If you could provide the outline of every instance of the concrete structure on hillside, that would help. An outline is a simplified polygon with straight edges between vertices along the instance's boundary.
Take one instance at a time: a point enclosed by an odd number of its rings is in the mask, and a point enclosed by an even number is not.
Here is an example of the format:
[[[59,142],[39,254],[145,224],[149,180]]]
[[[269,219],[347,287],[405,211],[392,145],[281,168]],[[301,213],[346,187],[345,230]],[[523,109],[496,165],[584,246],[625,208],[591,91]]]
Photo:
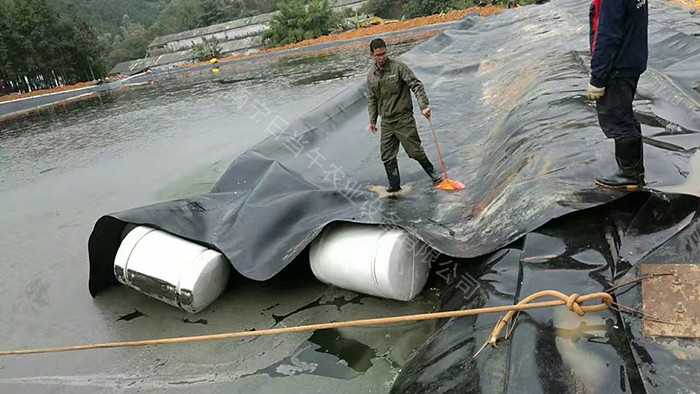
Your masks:
[[[192,61],[192,48],[206,40],[217,40],[224,56],[239,53],[253,53],[263,46],[263,33],[269,28],[269,24],[278,12],[274,12],[240,19],[183,32],[158,37],[149,45],[147,57],[118,64],[111,70],[110,75],[122,74],[127,75],[139,72],[148,68],[165,68],[172,67]],[[368,1],[364,0],[335,0],[333,7],[335,11],[345,9],[358,10]]]
[[[210,40],[217,39],[220,43],[227,44],[230,42],[239,42],[234,48],[230,48],[229,53],[237,50],[255,47],[262,44],[262,40],[255,40],[255,38],[260,38],[269,25],[276,13],[268,13],[246,18],[239,19],[220,24],[183,32],[158,37],[149,45],[148,50],[149,56],[156,56],[165,53],[177,52],[190,49],[194,46],[202,43],[204,39]]]
[[[200,44],[205,40],[217,40],[221,43],[223,54],[229,54],[259,48],[262,44],[262,34],[266,31],[277,12],[274,12],[235,20],[188,31],[158,37],[148,46],[148,56],[154,56],[192,49],[193,46]],[[364,0],[333,0],[333,7],[335,11],[346,9],[358,10],[368,1]]]

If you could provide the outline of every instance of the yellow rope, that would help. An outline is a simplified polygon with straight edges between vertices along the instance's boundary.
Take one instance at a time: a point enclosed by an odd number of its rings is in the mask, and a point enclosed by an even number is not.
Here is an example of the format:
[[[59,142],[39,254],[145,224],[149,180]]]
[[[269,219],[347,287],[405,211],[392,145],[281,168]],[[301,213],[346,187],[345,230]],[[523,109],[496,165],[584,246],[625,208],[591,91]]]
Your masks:
[[[544,290],[529,296],[519,302],[516,306],[523,306],[543,297],[551,297],[558,298],[570,311],[582,316],[589,312],[601,312],[608,309],[613,302],[612,296],[608,293],[595,293],[583,296],[576,294],[568,296],[558,291],[550,290]],[[502,330],[505,328],[518,310],[511,310],[499,321],[492,332],[488,342],[491,346],[495,346]],[[594,300],[600,300],[601,304],[585,306],[580,304]]]
[[[231,339],[296,333],[311,332],[319,330],[355,327],[381,326],[401,323],[470,316],[485,314],[509,312],[506,316],[500,320],[493,333],[491,339],[496,338],[502,329],[508,324],[514,313],[526,310],[548,308],[565,305],[573,312],[581,314],[606,310],[612,302],[612,297],[607,293],[595,293],[583,296],[575,294],[568,296],[556,291],[544,291],[529,296],[516,305],[511,305],[464,310],[400,316],[308,325],[302,326],[251,331],[226,333],[210,335],[120,342],[37,349],[6,351],[0,352],[0,357],[16,355],[22,355],[78,351],[113,348],[125,348],[203,342]],[[541,302],[531,302],[539,298],[548,296],[558,298],[554,300]],[[582,303],[600,299],[601,304],[584,306]]]

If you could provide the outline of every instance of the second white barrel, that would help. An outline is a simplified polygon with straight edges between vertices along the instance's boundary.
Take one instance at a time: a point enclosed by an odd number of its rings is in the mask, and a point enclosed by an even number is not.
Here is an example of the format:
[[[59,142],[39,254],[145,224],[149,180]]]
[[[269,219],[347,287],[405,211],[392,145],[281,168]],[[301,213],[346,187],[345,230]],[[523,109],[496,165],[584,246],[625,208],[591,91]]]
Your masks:
[[[390,229],[376,225],[369,225],[346,223],[337,223],[328,226],[312,244],[310,251],[310,260],[313,273],[321,281],[341,288],[379,297],[404,301],[409,301],[421,292],[427,281],[429,273],[429,247],[402,229]]]

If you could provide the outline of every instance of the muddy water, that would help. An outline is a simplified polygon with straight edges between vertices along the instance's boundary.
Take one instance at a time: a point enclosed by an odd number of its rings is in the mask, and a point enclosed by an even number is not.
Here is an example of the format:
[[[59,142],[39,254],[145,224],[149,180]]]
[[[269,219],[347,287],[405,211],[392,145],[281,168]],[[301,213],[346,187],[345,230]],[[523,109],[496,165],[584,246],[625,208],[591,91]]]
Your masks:
[[[41,115],[3,126],[0,130],[0,261],[3,268],[0,283],[0,350],[205,334],[431,311],[435,303],[429,291],[414,303],[401,303],[362,296],[326,286],[316,281],[303,262],[269,283],[258,283],[236,278],[222,298],[198,316],[191,316],[123,287],[115,287],[94,300],[88,294],[87,240],[95,220],[105,213],[206,192],[234,158],[266,137],[249,114],[238,111],[235,103],[244,93],[289,121],[339,93],[349,82],[364,78],[369,59],[364,50],[347,54],[283,61],[275,64],[241,67],[232,65],[223,67],[221,74],[180,75],[169,80],[135,87],[68,108],[58,108]],[[189,392],[387,392],[399,368],[432,331],[431,323],[385,328],[357,329],[185,346],[74,353],[0,359],[0,393],[67,393],[176,391]],[[410,44],[393,48],[394,54],[410,49]]]

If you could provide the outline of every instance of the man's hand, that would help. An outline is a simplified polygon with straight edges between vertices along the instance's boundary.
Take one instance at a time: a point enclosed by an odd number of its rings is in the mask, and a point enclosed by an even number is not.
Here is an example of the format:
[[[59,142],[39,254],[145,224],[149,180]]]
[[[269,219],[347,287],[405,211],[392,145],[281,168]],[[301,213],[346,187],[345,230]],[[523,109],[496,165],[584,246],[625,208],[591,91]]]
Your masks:
[[[422,109],[422,114],[425,118],[430,120],[432,115],[432,111],[430,107],[428,107],[423,110]]]
[[[370,123],[368,127],[368,131],[373,134],[377,132],[377,129],[376,124]]]
[[[587,97],[592,100],[597,100],[601,98],[605,95],[606,88],[604,87],[600,88],[593,85],[589,83],[587,93]]]

